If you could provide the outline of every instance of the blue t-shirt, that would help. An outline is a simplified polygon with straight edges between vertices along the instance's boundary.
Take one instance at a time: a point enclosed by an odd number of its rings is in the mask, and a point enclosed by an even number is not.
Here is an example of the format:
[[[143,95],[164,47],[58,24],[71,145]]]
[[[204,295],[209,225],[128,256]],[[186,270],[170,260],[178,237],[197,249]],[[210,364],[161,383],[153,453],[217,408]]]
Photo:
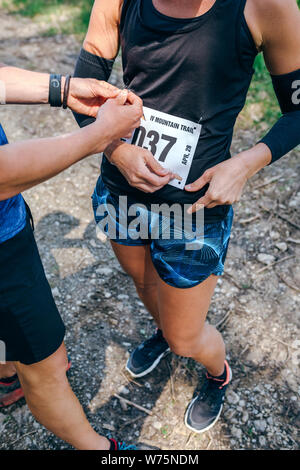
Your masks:
[[[7,240],[13,237],[18,233],[25,227],[26,223],[26,209],[24,200],[20,194],[4,201],[0,201],[0,244]],[[7,137],[0,123],[0,146],[3,145],[8,144]]]

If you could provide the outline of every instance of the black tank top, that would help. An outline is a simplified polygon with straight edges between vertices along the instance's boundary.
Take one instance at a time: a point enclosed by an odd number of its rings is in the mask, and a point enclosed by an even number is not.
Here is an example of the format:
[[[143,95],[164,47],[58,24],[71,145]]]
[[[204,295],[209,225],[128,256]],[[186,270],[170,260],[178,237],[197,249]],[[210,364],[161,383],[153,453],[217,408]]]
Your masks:
[[[253,74],[253,64],[257,51],[244,17],[245,0],[216,0],[211,9],[199,17],[188,19],[172,18],[160,13],[154,6],[151,0],[124,0],[120,25],[121,46],[125,85],[142,98],[146,107],[202,125],[201,131],[187,179],[186,184],[193,182],[203,174],[205,170],[229,158],[234,126],[238,115],[244,105]],[[164,202],[190,204],[199,199],[205,192],[208,186],[196,193],[190,193],[169,185],[152,194],[147,194],[130,186],[115,166],[111,165],[104,156],[102,166],[102,178],[111,191],[117,194],[132,195],[137,202]],[[211,221],[224,218],[230,207],[225,205],[210,209],[205,209],[205,221]]]

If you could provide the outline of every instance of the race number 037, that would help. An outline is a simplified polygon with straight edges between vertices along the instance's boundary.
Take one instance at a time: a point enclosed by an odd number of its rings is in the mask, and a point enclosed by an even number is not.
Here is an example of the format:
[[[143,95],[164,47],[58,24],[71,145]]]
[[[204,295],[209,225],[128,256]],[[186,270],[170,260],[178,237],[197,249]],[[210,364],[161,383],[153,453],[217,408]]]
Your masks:
[[[154,157],[157,152],[157,147],[161,140],[167,141],[164,148],[158,158],[158,162],[159,161],[164,163],[170,151],[177,141],[178,138],[164,134],[160,135],[158,131],[152,130],[147,131],[144,126],[141,126],[135,130],[132,140],[132,144],[146,149],[151,151]],[[144,145],[146,138],[149,139],[148,145]]]

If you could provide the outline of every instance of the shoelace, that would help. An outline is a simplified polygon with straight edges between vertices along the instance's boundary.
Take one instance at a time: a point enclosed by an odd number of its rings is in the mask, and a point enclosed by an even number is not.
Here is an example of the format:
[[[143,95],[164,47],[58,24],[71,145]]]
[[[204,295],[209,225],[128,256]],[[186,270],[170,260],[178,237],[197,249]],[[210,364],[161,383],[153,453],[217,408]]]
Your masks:
[[[205,401],[210,405],[217,405],[219,400],[222,399],[223,393],[219,393],[222,388],[220,388],[214,384],[212,384],[212,380],[211,379],[207,379],[200,391],[197,400]]]
[[[149,348],[150,346],[150,353],[155,353],[154,349],[153,348],[153,341],[161,342],[160,341],[164,338],[160,338],[157,334],[158,333],[154,333],[151,337],[144,341],[141,348],[139,350],[142,355],[147,356],[148,354]]]

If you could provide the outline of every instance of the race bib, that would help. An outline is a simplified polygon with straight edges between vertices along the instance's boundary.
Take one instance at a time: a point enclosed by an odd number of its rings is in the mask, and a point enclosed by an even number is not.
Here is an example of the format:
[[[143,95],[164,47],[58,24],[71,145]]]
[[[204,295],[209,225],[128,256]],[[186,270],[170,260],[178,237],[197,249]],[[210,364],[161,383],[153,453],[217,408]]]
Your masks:
[[[128,143],[142,147],[150,151],[158,162],[165,168],[169,169],[180,178],[172,180],[169,184],[175,187],[183,190],[189,173],[200,135],[202,125],[197,123],[146,107],[143,107],[145,120],[142,120],[141,126],[135,130],[131,138],[126,140]]]

